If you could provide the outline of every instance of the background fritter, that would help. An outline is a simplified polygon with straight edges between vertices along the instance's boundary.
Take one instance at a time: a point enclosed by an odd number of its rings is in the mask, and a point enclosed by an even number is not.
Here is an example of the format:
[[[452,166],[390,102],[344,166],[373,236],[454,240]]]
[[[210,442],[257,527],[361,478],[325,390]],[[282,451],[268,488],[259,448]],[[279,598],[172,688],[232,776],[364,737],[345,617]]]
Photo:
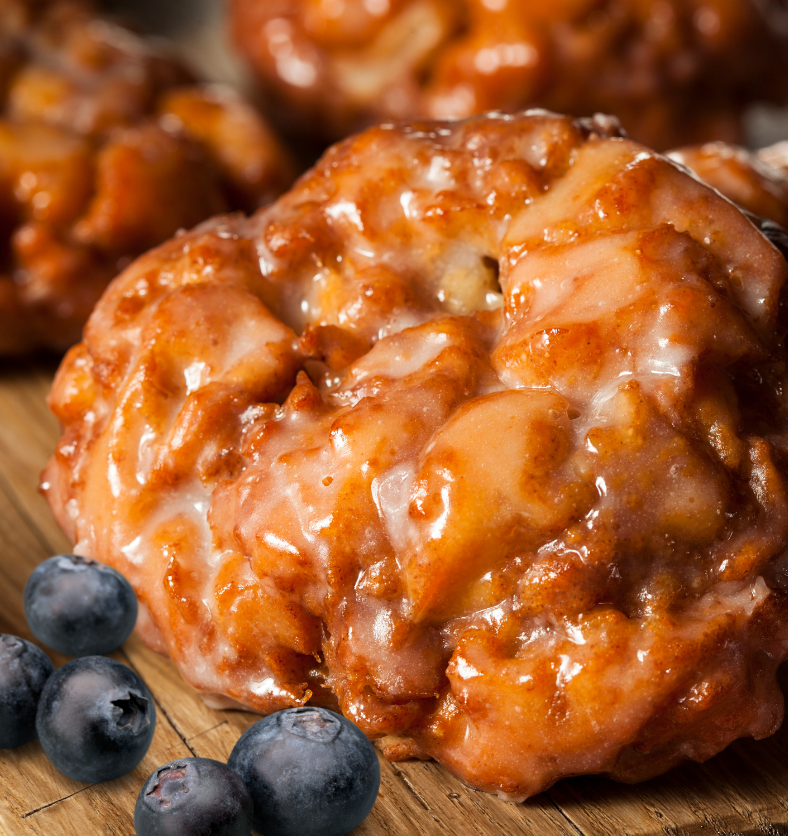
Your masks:
[[[189,74],[171,59],[152,51],[136,36],[97,17],[82,3],[27,3],[4,0],[0,8],[0,90],[3,96],[0,123],[0,228],[0,354],[40,347],[63,349],[77,340],[88,315],[108,281],[133,257],[213,214],[231,209],[253,210],[287,186],[295,173],[286,154],[259,115],[242,100],[226,90],[193,86]]]
[[[384,119],[462,117],[490,109],[517,110],[531,105],[583,116],[599,111],[616,114],[633,137],[659,149],[690,142],[740,139],[742,110],[750,101],[784,101],[788,95],[788,51],[780,28],[770,22],[782,7],[774,0],[552,0],[230,0],[236,40],[253,64],[283,123],[310,136],[338,138],[353,130]]]
[[[741,147],[717,142],[670,151],[670,157],[693,170],[701,179],[758,217],[767,219],[784,228],[788,228],[788,143],[782,143],[753,152]]]

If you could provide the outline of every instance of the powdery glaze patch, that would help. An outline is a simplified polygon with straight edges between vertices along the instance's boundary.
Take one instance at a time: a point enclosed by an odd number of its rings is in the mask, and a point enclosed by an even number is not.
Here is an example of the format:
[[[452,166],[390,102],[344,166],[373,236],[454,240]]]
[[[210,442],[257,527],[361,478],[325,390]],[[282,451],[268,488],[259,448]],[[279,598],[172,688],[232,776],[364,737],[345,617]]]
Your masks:
[[[781,255],[736,207],[671,162],[609,131],[610,122],[580,123],[540,111],[513,117],[491,115],[461,123],[376,128],[336,146],[290,193],[249,220],[218,219],[143,256],[112,284],[58,375],[50,402],[65,429],[44,488],[60,522],[84,551],[123,570],[138,591],[144,640],[170,655],[189,681],[204,692],[266,712],[310,701],[339,708],[382,744],[388,757],[433,757],[473,785],[516,799],[536,793],[564,775],[601,771],[626,781],[654,775],[687,758],[705,759],[741,735],[770,735],[783,715],[773,671],[788,654],[788,602],[781,582],[788,523],[784,332],[777,307],[788,269]]]

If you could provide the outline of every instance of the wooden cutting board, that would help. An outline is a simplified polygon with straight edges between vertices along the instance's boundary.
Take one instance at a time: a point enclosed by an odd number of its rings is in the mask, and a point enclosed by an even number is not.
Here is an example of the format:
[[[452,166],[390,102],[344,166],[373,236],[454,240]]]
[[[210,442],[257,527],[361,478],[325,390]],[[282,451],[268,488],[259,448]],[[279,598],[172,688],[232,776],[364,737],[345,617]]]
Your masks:
[[[788,727],[766,741],[741,740],[706,764],[688,764],[659,779],[637,785],[623,785],[593,776],[564,780],[545,793],[518,806],[468,788],[435,764],[415,761],[392,765],[381,759],[382,785],[378,800],[369,818],[354,832],[355,836],[506,836],[513,833],[540,836],[666,836],[760,834],[788,834],[788,731]],[[125,778],[90,786],[63,777],[49,764],[37,741],[14,750],[0,752],[0,834],[4,836],[93,836],[98,834],[133,835],[133,803],[144,780],[158,766],[177,757],[195,755],[226,760],[239,734],[258,718],[254,714],[208,709],[168,661],[147,650],[134,635],[114,657],[135,669],[144,678],[156,701],[159,719],[152,747],[138,768]],[[39,474],[57,440],[58,428],[44,402],[55,366],[47,362],[16,362],[0,363],[0,631],[32,639],[23,617],[22,592],[28,575],[39,561],[70,548],[36,489]],[[58,667],[66,659],[50,653]]]

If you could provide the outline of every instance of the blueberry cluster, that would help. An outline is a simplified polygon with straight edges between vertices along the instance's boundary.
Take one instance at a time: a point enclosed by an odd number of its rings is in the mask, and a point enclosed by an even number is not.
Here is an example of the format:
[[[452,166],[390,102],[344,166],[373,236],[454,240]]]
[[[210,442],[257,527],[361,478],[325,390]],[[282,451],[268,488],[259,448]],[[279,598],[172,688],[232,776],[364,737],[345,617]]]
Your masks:
[[[24,603],[29,626],[36,637],[52,649],[78,657],[55,672],[51,661],[42,650],[20,637],[0,635],[0,748],[13,748],[39,737],[42,747],[54,766],[70,778],[86,782],[106,781],[127,774],[141,761],[151,744],[156,724],[156,710],[151,696],[142,680],[129,668],[102,655],[116,649],[129,636],[137,617],[137,602],[130,584],[118,573],[105,565],[73,555],[60,555],[43,562],[32,574],[25,588]]]
[[[58,555],[40,565],[30,577],[23,598],[30,628],[39,640],[58,651],[77,657],[56,671],[46,654],[33,644],[15,636],[0,635],[0,748],[14,748],[38,737],[45,752],[56,768],[75,780],[92,783],[115,779],[135,769],[148,750],[156,728],[156,710],[149,690],[133,670],[102,655],[115,649],[131,634],[137,615],[136,599],[129,583],[110,567],[73,555]],[[239,738],[227,764],[198,757],[172,761],[153,772],[140,790],[133,818],[138,836],[250,836],[252,827],[268,836],[343,836],[363,821],[374,805],[380,784],[380,768],[373,746],[356,725],[325,708],[305,707],[281,711],[257,722]]]
[[[166,764],[151,775],[138,795],[134,819],[137,836],[249,836],[251,827],[266,836],[343,836],[362,822],[375,804],[380,782],[380,768],[373,746],[359,728],[343,717],[323,708],[307,707],[284,710],[264,718],[248,729],[236,743],[227,765],[200,758],[185,759]]]

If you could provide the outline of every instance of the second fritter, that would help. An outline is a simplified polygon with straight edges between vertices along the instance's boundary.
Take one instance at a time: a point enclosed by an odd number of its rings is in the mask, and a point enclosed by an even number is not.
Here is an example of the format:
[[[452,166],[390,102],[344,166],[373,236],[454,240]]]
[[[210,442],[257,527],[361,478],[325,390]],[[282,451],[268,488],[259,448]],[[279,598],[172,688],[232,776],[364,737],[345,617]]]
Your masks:
[[[251,62],[268,94],[280,105],[281,120],[309,134],[338,138],[360,127],[385,119],[464,117],[492,109],[516,110],[535,105],[584,117],[598,111],[616,114],[632,137],[660,150],[684,143],[714,140],[739,141],[743,108],[752,101],[784,101],[788,95],[788,45],[778,21],[779,0],[492,0],[230,0],[236,40]]]
[[[94,15],[88,6],[73,2],[31,3],[2,0],[0,10],[0,355],[42,347],[63,349],[78,340],[87,317],[106,284],[132,258],[213,214],[231,209],[253,210],[288,186],[295,174],[290,160],[264,121],[248,104],[228,91],[194,85],[189,73],[175,61],[150,49],[139,37]]]

